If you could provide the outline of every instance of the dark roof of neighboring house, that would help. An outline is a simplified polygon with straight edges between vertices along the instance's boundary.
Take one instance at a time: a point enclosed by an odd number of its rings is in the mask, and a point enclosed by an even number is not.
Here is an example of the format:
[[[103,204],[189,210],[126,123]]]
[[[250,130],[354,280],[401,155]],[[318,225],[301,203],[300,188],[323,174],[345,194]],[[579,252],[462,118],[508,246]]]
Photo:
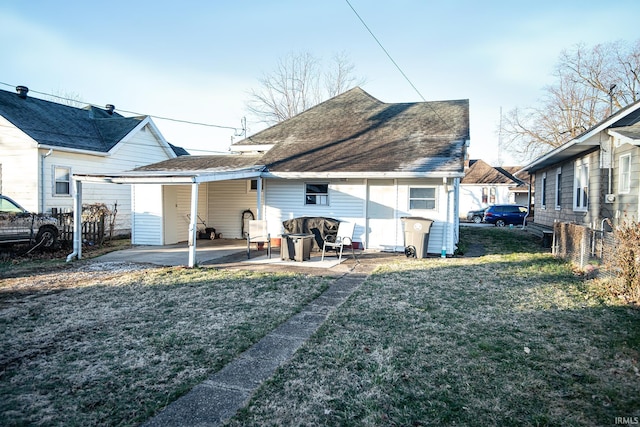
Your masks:
[[[636,124],[640,123],[640,101],[637,101],[619,110],[576,137],[536,159],[525,167],[528,172],[533,173],[566,161],[574,157],[582,155],[597,149],[597,145],[591,143],[587,140],[599,132],[609,129],[619,133],[625,132],[629,132],[629,128],[633,128],[632,132],[637,132]],[[631,138],[636,139],[632,134],[625,135]]]
[[[260,165],[263,155],[255,155],[243,154],[241,155],[213,155],[191,156],[183,156],[148,165],[142,166],[135,169],[137,171],[220,171],[245,168]]]
[[[106,110],[92,106],[80,108],[65,105],[28,96],[23,99],[15,93],[0,90],[0,115],[40,144],[48,146],[99,152],[107,152],[111,149],[138,125],[146,117],[124,117],[116,112],[109,114]],[[178,151],[187,153],[182,149],[175,146],[174,152],[179,155]]]
[[[630,126],[616,127],[611,129],[626,137],[636,140],[640,140],[640,121]]]
[[[465,177],[461,180],[461,184],[520,184],[521,180],[513,176],[512,172],[504,168],[491,166],[482,160],[471,160],[469,163],[469,167],[465,172]]]
[[[469,138],[469,100],[404,103],[384,103],[376,99],[357,86],[352,89],[241,141],[233,145],[274,145],[264,156],[263,162],[270,172],[434,172],[463,172],[464,144]]]

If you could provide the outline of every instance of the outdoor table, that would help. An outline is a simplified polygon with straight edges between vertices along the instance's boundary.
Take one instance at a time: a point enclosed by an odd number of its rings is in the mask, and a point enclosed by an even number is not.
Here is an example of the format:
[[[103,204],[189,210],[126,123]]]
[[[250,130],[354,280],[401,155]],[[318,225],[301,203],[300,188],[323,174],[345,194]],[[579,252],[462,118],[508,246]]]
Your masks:
[[[314,238],[314,234],[283,234],[281,237],[281,247],[280,251],[282,260],[293,260],[301,262],[310,259],[311,246]]]

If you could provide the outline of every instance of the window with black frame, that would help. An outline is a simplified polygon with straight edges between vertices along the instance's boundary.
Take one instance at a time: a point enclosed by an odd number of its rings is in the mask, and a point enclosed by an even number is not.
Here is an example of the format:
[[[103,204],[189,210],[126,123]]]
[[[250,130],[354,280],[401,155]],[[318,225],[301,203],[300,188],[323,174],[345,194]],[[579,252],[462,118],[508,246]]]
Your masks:
[[[329,184],[327,183],[305,183],[305,205],[314,205],[329,206],[329,192],[328,194]]]

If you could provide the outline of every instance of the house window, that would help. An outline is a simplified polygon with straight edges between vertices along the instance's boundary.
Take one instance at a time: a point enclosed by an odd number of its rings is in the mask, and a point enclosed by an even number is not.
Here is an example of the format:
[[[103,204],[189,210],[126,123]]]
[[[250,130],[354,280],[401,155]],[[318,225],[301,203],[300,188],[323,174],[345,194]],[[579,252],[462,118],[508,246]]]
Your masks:
[[[541,207],[542,209],[546,209],[547,188],[547,178],[546,173],[545,171],[542,175],[541,186]]]
[[[432,210],[436,208],[436,187],[416,187],[409,189],[409,210],[420,209],[427,209]]]
[[[328,193],[329,183],[305,183],[305,205],[319,205],[328,206]]]
[[[631,154],[621,155],[619,162],[619,193],[630,193],[631,175],[630,171],[631,169]]]
[[[62,167],[54,166],[54,196],[66,196],[70,195],[71,181],[71,173],[70,168]]]
[[[258,180],[256,179],[252,179],[247,181],[247,192],[257,192],[258,182]],[[263,182],[262,191],[264,191],[264,180]]]
[[[482,204],[484,205],[488,204],[488,189],[487,187],[483,187],[482,190]]]
[[[489,195],[490,195],[489,199],[489,203],[491,204],[495,204],[496,202],[496,189],[495,187],[491,187],[489,190]]]
[[[560,210],[561,208],[561,193],[562,185],[561,187],[562,177],[562,170],[563,169],[559,168],[556,171],[556,181],[555,202],[555,206],[556,210]]]
[[[576,162],[575,168],[574,189],[574,202],[573,206],[575,211],[586,211],[588,206],[589,175],[589,167],[586,159],[581,161]]]

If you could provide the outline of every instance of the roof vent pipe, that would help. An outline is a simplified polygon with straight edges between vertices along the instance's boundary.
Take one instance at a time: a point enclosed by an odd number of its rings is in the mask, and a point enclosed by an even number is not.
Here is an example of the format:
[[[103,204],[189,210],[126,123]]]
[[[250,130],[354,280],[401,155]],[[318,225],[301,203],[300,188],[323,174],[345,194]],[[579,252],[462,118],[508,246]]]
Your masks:
[[[28,87],[20,85],[16,87],[16,91],[19,97],[23,99],[25,99],[27,98],[27,94],[29,90]]]
[[[109,115],[112,115],[115,109],[115,106],[112,104],[107,104],[105,107]]]

